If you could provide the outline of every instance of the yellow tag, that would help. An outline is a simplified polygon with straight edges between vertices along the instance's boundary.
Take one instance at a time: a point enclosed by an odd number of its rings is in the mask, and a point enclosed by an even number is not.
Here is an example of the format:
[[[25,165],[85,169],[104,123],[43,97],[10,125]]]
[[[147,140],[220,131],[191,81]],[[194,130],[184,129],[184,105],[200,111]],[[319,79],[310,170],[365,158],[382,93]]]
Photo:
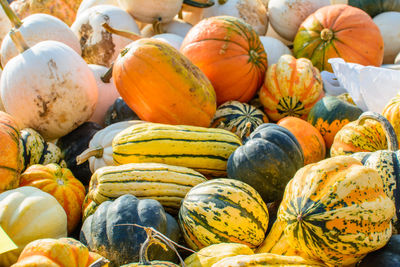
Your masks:
[[[11,250],[17,249],[18,248],[15,244],[6,233],[0,225],[0,254],[7,252]]]

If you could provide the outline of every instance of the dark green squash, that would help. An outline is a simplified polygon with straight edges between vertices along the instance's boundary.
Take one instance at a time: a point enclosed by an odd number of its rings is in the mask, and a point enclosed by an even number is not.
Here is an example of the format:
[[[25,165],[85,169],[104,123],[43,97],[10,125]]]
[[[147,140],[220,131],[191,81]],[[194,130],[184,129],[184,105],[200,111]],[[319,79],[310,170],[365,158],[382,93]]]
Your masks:
[[[267,123],[259,126],[250,136],[246,143],[234,151],[229,158],[227,166],[228,177],[234,179],[242,181],[250,185],[258,191],[263,199],[266,203],[273,202],[282,198],[285,187],[289,180],[293,177],[297,170],[304,166],[304,159],[301,147],[294,135],[284,127],[271,123]]]
[[[78,166],[76,162],[76,157],[88,148],[90,140],[96,132],[102,129],[102,127],[96,123],[92,122],[85,122],[77,128],[68,134],[62,137],[57,141],[57,146],[62,150],[63,157],[66,162],[68,169],[70,169],[76,178],[78,179],[86,186],[88,185],[92,174],[89,167],[89,163],[86,162]]]
[[[92,251],[98,253],[108,259],[116,266],[138,261],[140,248],[147,236],[145,230],[132,224],[137,224],[142,226],[151,227],[165,235],[171,234],[173,236],[178,234],[174,230],[176,226],[169,229],[168,224],[172,217],[168,218],[162,206],[158,201],[150,199],[139,200],[135,196],[127,194],[120,197],[113,201],[106,201],[99,205],[94,214],[87,217],[82,227],[80,235],[80,241],[87,246]],[[162,247],[158,245],[154,245],[149,250],[149,259],[168,260],[171,258],[171,253],[164,251]]]
[[[388,243],[382,248],[369,254],[359,263],[358,267],[391,267],[400,266],[400,235],[393,235],[390,239]]]
[[[140,119],[136,114],[126,103],[121,97],[118,97],[114,102],[109,108],[106,113],[105,118],[105,125],[108,126],[108,125],[122,121],[133,120],[140,120]]]
[[[400,0],[348,0],[348,4],[350,5],[361,9],[368,13],[371,17],[373,17],[381,13],[391,11],[395,11],[399,12],[400,10]]]
[[[396,213],[392,219],[393,229],[393,233],[397,234],[400,233],[400,220],[399,222],[400,214],[400,153],[396,133],[388,120],[380,114],[372,112],[365,112],[360,116],[359,121],[361,124],[366,119],[372,119],[378,121],[382,126],[386,135],[388,144],[388,150],[381,150],[374,152],[361,152],[353,154],[351,156],[361,161],[363,165],[377,170],[382,180],[385,192],[390,199],[395,203]]]
[[[325,96],[315,104],[308,115],[307,120],[310,123],[319,130],[325,141],[326,146],[328,151],[332,144],[336,134],[342,127],[350,122],[357,120],[360,115],[361,115],[362,111],[360,108],[334,96]]]

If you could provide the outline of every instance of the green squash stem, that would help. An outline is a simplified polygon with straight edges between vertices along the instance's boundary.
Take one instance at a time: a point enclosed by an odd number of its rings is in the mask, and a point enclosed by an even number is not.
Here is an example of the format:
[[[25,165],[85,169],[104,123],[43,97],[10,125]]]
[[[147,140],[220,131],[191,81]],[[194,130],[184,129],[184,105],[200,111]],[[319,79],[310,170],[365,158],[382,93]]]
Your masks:
[[[396,134],[394,128],[386,118],[380,114],[375,112],[368,111],[363,113],[359,116],[358,122],[359,124],[363,124],[367,118],[379,122],[383,129],[387,139],[388,145],[388,150],[391,151],[395,151],[399,150],[399,147]]]
[[[0,0],[0,3],[5,13],[14,27],[18,29],[22,24],[22,22],[19,18],[11,8],[7,0]]]
[[[105,266],[110,263],[110,261],[103,257],[101,257],[90,265],[88,266],[91,267],[100,267]]]
[[[101,80],[105,83],[110,83],[110,81],[112,77],[112,75],[114,63],[112,63],[111,66],[103,76],[101,76]]]
[[[97,147],[93,148],[89,148],[84,151],[78,156],[76,157],[76,161],[77,165],[83,164],[85,162],[91,157],[101,158],[103,155],[104,148],[102,147]]]
[[[209,1],[205,3],[194,1],[196,0],[183,0],[184,4],[194,7],[201,8],[206,8],[210,7],[214,5],[214,2],[213,1]]]
[[[107,23],[103,23],[102,26],[105,29],[110,33],[130,39],[133,41],[134,41],[138,40],[142,38],[141,36],[135,33],[123,30],[119,30],[112,27]]]
[[[25,40],[19,30],[15,29],[11,29],[9,33],[10,36],[14,44],[18,50],[21,54],[25,51],[29,49],[29,47],[25,41]]]

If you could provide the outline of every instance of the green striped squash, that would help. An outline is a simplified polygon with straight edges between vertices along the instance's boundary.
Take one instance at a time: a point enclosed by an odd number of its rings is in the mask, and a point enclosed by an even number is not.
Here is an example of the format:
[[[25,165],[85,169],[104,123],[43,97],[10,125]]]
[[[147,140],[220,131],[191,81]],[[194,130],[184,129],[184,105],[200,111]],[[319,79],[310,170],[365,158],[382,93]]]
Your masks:
[[[192,188],[186,196],[182,203],[179,213],[179,222],[186,241],[189,246],[196,251],[212,244],[225,243],[239,243],[247,245],[251,248],[255,248],[263,242],[267,230],[269,217],[267,207],[256,190],[247,184],[237,180],[220,178],[207,181]]]
[[[226,175],[227,161],[232,152],[241,145],[241,141],[239,137],[228,131],[221,129],[208,128],[192,126],[174,125],[151,123],[143,123],[126,128],[114,137],[112,145],[113,149],[113,158],[116,165],[120,165],[130,163],[140,163],[151,162],[160,163],[191,168],[207,176],[222,177]]]
[[[268,119],[266,115],[260,110],[251,105],[237,101],[228,101],[218,107],[210,126],[216,128],[221,128],[230,131],[234,133],[243,139],[247,139],[251,132],[253,132],[257,127],[263,123],[267,123]]]
[[[100,204],[105,201],[115,199],[125,194],[131,194],[140,199],[153,199],[159,201],[169,213],[178,213],[182,200],[192,187],[208,180],[201,174],[188,168],[156,163],[132,163],[118,166],[108,166],[97,169],[91,178],[89,186],[89,196],[95,203]]]
[[[363,166],[361,162],[349,156],[338,156],[302,167],[288,184],[278,212],[278,220],[288,223],[284,230],[284,234],[290,246],[305,253],[311,258],[317,258],[329,265],[342,266],[355,264],[368,253],[383,247],[388,241],[392,234],[392,227],[391,220],[395,213],[394,204],[384,191],[382,180],[374,169]]]
[[[30,166],[38,164],[46,165],[52,163],[56,163],[63,167],[66,167],[65,161],[63,161],[61,149],[53,143],[47,142],[44,139],[39,133],[29,127],[20,131],[20,138],[19,142],[20,148],[20,158],[21,162],[22,170],[23,171]]]

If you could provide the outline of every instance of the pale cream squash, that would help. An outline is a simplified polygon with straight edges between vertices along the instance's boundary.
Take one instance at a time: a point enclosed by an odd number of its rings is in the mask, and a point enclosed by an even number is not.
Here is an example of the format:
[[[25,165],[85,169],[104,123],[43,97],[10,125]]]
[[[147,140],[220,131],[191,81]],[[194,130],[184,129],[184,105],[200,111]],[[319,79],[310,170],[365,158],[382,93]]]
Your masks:
[[[162,23],[154,25],[150,24],[145,25],[141,31],[142,36],[145,37],[151,37],[158,34],[167,33],[175,34],[181,36],[183,39],[192,27],[192,25],[184,21],[177,18],[174,18],[173,20],[167,23]]]
[[[119,6],[118,1],[116,0],[83,0],[80,5],[78,10],[76,16],[77,17],[83,12],[88,9],[94,6],[101,5],[110,5]]]
[[[268,66],[270,66],[277,63],[280,57],[285,54],[292,55],[292,53],[290,49],[281,41],[275,38],[267,36],[260,36],[260,39],[264,47],[268,60]]]
[[[373,18],[373,20],[378,27],[382,35],[384,42],[384,55],[383,64],[393,64],[398,53],[400,53],[400,27],[397,26],[400,25],[400,12],[396,12],[392,11],[393,12],[385,12],[378,15]]]
[[[118,35],[116,35],[108,32],[102,25],[106,23],[113,28],[139,34],[140,31],[134,19],[126,12],[122,9],[118,7],[110,5],[98,5],[88,9],[80,14],[72,25],[71,28],[80,41],[82,56],[88,64],[95,64],[110,67],[123,48],[133,41],[129,39]]]
[[[178,50],[179,50],[181,45],[183,41],[183,37],[180,36],[176,34],[168,33],[164,33],[162,34],[158,34],[151,37],[151,38],[160,40],[165,42],[169,44]]]
[[[67,217],[63,208],[53,196],[34,187],[28,186],[6,191],[0,194],[0,224],[1,226],[18,247],[18,249],[7,252],[0,255],[0,266],[9,266],[17,261],[19,255],[25,246],[32,241],[44,238],[59,238],[67,236]]]

